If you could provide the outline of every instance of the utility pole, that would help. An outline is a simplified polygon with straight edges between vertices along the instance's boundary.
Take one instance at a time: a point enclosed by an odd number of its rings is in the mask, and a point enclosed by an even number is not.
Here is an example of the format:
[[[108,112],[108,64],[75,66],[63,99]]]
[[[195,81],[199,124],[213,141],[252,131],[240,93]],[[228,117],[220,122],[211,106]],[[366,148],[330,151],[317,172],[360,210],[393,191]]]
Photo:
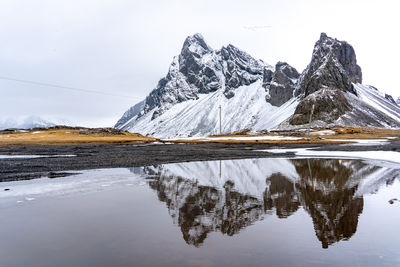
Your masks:
[[[315,104],[313,104],[310,114],[309,123],[307,137],[308,135],[308,140],[310,137],[310,133],[311,125],[312,117],[314,110]]]
[[[222,132],[222,127],[221,126],[222,122],[221,109],[221,105],[219,105],[219,132],[220,136]]]
[[[221,178],[222,174],[222,162],[220,159],[219,164],[219,178]]]

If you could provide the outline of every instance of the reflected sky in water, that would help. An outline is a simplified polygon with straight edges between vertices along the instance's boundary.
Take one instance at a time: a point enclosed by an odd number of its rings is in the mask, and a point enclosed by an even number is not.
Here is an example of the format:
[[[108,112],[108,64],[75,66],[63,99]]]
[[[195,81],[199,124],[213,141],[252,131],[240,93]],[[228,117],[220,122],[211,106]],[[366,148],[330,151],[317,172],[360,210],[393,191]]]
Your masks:
[[[100,266],[152,265],[175,266],[242,266],[246,264],[256,266],[275,265],[280,266],[338,265],[342,264],[395,266],[400,264],[398,226],[400,222],[400,202],[395,201],[390,205],[389,200],[400,197],[400,166],[356,160],[324,159],[247,159],[239,160],[181,163],[123,169],[116,169],[85,171],[81,174],[62,178],[0,183],[0,207],[2,218],[0,257],[0,266]]]

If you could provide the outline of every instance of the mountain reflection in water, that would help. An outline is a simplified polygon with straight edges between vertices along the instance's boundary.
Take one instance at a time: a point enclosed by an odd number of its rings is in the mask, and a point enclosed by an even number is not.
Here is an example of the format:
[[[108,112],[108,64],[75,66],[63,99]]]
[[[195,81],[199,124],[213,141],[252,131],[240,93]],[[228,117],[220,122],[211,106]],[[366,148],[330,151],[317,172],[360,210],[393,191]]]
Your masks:
[[[130,169],[136,173],[144,173],[154,179],[149,182],[150,187],[157,192],[159,200],[166,203],[170,215],[174,223],[180,226],[185,241],[189,244],[197,247],[202,244],[210,232],[218,231],[229,236],[239,233],[242,229],[262,219],[266,216],[271,216],[275,213],[278,218],[284,219],[290,216],[302,207],[312,218],[316,235],[324,249],[336,242],[349,239],[354,235],[357,229],[358,219],[363,210],[363,194],[376,192],[382,184],[391,184],[400,175],[400,170],[371,164],[357,160],[319,159],[249,159],[241,160],[182,163]]]

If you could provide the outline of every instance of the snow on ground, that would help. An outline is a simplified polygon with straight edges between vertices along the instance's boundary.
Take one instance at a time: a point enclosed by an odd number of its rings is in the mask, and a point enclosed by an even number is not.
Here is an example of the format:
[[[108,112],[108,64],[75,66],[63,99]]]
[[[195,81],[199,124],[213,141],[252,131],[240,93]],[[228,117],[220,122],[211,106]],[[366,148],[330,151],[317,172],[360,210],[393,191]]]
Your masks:
[[[393,151],[314,151],[303,149],[303,150],[296,152],[296,156],[317,156],[320,158],[334,157],[335,158],[340,157],[342,158],[369,159],[381,161],[387,161],[396,163],[400,163],[400,153]]]
[[[335,131],[331,130],[323,130],[319,131],[316,131],[310,132],[310,135],[314,136],[317,135],[333,135],[338,134]]]
[[[308,149],[306,148],[292,149],[276,149],[260,150],[265,152],[281,154],[282,153],[294,153],[296,157],[313,158],[331,158],[354,159],[363,159],[389,162],[393,163],[400,164],[400,152],[390,151],[320,151]]]
[[[21,158],[25,159],[36,158],[45,157],[47,156],[39,155],[0,155],[0,159],[16,159]]]
[[[232,136],[228,137],[209,137],[204,139],[207,140],[250,140],[297,140],[304,139],[299,137],[283,136],[241,136],[237,137]]]
[[[65,196],[76,193],[84,193],[102,191],[113,186],[125,186],[142,183],[145,179],[141,175],[130,172],[129,169],[102,169],[82,171],[78,174],[63,178],[57,179],[42,178],[29,180],[20,181],[4,182],[0,183],[0,192],[5,192],[0,195],[0,204],[3,205],[11,202],[14,203],[21,203],[34,200],[46,196]],[[7,191],[4,189],[10,189]]]
[[[38,158],[47,157],[73,157],[77,155],[0,155],[0,160],[3,159],[19,159],[17,158],[28,159]]]
[[[261,141],[265,140],[275,141],[284,140],[282,141],[298,140],[307,140],[303,137],[299,137],[276,135],[255,135],[253,136],[249,135],[247,136],[225,136],[217,137],[219,136],[213,137],[188,137],[165,139],[160,139],[163,141],[198,141],[202,142],[207,141],[213,142],[211,141]],[[394,137],[387,137],[384,139],[337,139],[333,138],[331,139],[321,138],[325,141],[340,142],[349,142],[342,146],[350,145],[382,145],[386,143]],[[323,132],[327,132],[322,135],[328,134],[329,129],[326,131],[320,131]]]
[[[222,120],[222,133],[231,133],[235,131],[246,129],[260,130],[274,127],[292,115],[298,102],[296,99],[292,99],[280,107],[276,107],[265,101],[266,92],[262,85],[262,81],[260,80],[248,86],[242,86],[234,90],[235,95],[229,99],[224,96],[222,88],[212,93],[199,95],[199,99],[186,101],[176,104],[166,111],[160,116],[152,120],[153,111],[147,113],[137,120],[137,115],[124,125],[124,128],[131,132],[135,132],[160,138],[170,138],[194,136],[206,136],[214,134],[219,134],[219,106],[221,106]]]
[[[343,144],[343,146],[350,145],[383,145],[388,142],[390,138],[389,137],[385,139],[329,139],[332,140],[343,142],[351,142],[347,144]]]
[[[304,138],[298,137],[284,136],[280,136],[276,135],[278,136],[232,136],[212,137],[190,137],[186,138],[168,139],[164,139],[162,140],[169,141],[175,140],[194,141],[216,141],[227,140],[225,141],[232,140],[240,141],[269,140],[299,140]]]

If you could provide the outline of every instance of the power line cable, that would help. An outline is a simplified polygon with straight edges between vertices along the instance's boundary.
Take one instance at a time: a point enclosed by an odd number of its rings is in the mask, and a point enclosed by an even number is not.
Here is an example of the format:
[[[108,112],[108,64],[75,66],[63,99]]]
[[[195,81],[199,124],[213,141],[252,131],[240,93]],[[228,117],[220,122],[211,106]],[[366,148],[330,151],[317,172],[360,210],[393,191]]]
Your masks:
[[[142,100],[143,98],[136,97],[123,95],[116,94],[104,92],[93,90],[80,88],[65,86],[56,84],[46,83],[28,80],[19,79],[7,77],[0,76],[0,79],[5,80],[17,82],[42,86],[52,87],[59,88],[67,90],[79,91],[82,92],[99,94],[111,96],[129,98]]]

